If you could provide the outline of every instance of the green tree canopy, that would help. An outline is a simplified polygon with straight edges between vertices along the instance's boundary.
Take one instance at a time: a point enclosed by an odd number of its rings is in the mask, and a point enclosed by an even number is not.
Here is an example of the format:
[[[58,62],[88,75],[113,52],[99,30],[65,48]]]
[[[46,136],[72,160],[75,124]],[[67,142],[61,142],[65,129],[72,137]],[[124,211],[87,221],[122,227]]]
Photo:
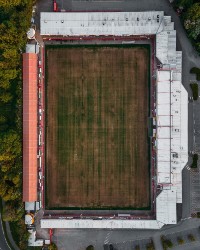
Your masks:
[[[9,92],[4,92],[0,93],[0,99],[3,103],[7,103],[12,100],[12,96],[13,97],[11,93]]]
[[[19,5],[22,1],[20,0],[8,0],[10,1],[4,0],[0,0],[0,6],[6,8],[11,8],[11,7]]]
[[[3,134],[0,134],[0,163],[3,163],[11,160],[16,157],[19,157],[21,154],[21,144],[20,137],[17,132],[13,130],[9,130],[9,131]]]
[[[185,8],[189,7],[193,4],[193,0],[178,0],[177,3],[178,6],[180,7],[184,7]]]
[[[94,246],[90,245],[85,249],[88,250],[94,250]]]
[[[57,248],[56,244],[52,242],[48,247],[48,250],[57,250]]]
[[[13,209],[12,204],[8,203],[6,203],[4,208],[3,209],[3,214],[2,212],[3,220],[6,221],[18,221],[24,214],[23,207],[19,207],[18,204],[14,204],[17,206]]]
[[[16,242],[21,250],[27,250],[27,240],[29,236],[24,223],[24,208],[22,200],[22,132],[22,77],[22,66],[21,53],[25,52],[25,45],[27,41],[27,37],[26,33],[30,25],[33,1],[31,0],[0,0],[0,109],[1,113],[0,120],[0,195],[6,202],[6,206],[3,212],[3,219],[11,222],[10,224]]]
[[[189,35],[192,39],[197,40],[200,35],[200,3],[195,3],[190,7],[186,13],[184,24],[185,28],[188,32]]]

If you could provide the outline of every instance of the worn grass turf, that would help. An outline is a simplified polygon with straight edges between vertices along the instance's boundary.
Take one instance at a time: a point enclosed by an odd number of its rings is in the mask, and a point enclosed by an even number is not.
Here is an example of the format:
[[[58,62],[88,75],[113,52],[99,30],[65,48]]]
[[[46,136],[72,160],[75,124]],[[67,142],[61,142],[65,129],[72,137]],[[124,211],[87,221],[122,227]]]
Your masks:
[[[46,53],[47,75],[46,102],[47,106],[46,133],[46,157],[47,180],[46,195],[47,207],[54,207],[115,208],[140,208],[149,206],[149,171],[147,133],[148,99],[148,74],[149,54],[147,48],[137,47],[80,47],[64,48],[49,48]]]

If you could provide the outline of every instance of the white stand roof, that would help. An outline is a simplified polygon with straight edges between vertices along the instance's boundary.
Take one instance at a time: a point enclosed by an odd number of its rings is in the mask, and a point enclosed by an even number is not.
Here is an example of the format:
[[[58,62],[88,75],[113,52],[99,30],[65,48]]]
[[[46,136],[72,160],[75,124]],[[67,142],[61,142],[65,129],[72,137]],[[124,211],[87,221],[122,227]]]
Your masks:
[[[148,12],[104,12],[74,13],[72,12],[68,13],[60,12],[41,12],[40,21],[40,31],[41,35],[49,35],[72,36],[97,36],[104,35],[102,36],[111,35],[119,36],[136,35],[141,35],[154,34],[161,31],[163,28],[163,22],[164,11],[150,11]]]
[[[163,69],[157,70],[157,97],[156,110],[157,132],[156,136],[157,154],[157,183],[162,187],[162,191],[156,198],[156,220],[85,220],[81,219],[79,220],[41,219],[41,228],[141,228],[159,229],[163,224],[177,224],[176,203],[182,203],[182,171],[188,160],[188,95],[182,84],[182,51],[176,51],[176,32],[174,29],[174,24],[169,16],[164,16],[164,12],[160,11],[151,11],[149,12],[113,12],[67,13],[41,13],[41,35],[78,36],[99,36],[112,35],[116,36],[143,35],[149,35],[151,34],[156,36],[156,56],[160,61]]]
[[[177,223],[176,208],[176,189],[173,188],[169,190],[163,190],[158,196],[156,202],[156,209],[157,221],[159,221],[163,223],[164,224],[173,224]]]
[[[157,229],[161,228],[164,224],[159,222],[160,221],[152,220],[116,220],[112,219],[104,220],[80,219],[66,220],[68,219],[41,219],[41,228],[57,228],[82,229],[92,229],[90,228],[97,229],[99,228],[104,229],[137,229],[135,228],[142,229],[146,229],[150,228]]]

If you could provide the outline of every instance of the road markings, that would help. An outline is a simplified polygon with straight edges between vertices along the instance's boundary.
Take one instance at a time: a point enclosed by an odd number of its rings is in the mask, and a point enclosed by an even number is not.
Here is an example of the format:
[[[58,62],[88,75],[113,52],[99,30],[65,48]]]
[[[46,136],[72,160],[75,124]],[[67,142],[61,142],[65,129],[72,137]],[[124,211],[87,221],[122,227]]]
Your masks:
[[[108,244],[110,240],[109,239],[112,233],[112,231],[111,231],[109,232],[108,232],[104,241],[104,244]]]

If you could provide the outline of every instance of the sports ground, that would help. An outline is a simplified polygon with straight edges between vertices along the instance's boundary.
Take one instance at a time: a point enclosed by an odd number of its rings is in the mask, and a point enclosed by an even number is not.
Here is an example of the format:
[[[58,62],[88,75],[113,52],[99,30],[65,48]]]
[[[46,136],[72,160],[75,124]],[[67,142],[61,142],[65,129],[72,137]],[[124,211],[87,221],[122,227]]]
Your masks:
[[[150,203],[150,194],[148,132],[148,111],[149,97],[148,93],[149,65],[149,49],[144,46],[113,46],[74,46],[62,47],[50,46],[46,48],[46,207],[51,208],[87,208],[91,209],[112,208],[147,208]]]

